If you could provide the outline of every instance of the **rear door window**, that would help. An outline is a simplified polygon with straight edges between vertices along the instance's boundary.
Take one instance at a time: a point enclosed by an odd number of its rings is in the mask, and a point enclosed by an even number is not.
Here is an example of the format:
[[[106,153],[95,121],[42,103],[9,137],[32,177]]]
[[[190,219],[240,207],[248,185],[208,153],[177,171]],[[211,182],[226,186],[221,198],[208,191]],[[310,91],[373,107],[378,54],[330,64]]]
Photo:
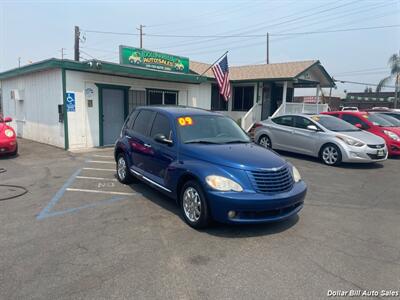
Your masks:
[[[141,110],[138,115],[134,122],[133,129],[134,132],[137,133],[147,136],[149,135],[150,131],[151,125],[153,122],[154,117],[156,113],[152,111],[148,110]]]
[[[165,115],[158,113],[157,114],[154,121],[151,132],[151,137],[154,138],[157,134],[161,134],[165,136],[168,139],[172,139],[172,132],[170,122],[168,118]]]
[[[280,125],[292,127],[294,126],[293,121],[293,116],[282,116],[280,117],[279,117],[272,119],[273,122]]]

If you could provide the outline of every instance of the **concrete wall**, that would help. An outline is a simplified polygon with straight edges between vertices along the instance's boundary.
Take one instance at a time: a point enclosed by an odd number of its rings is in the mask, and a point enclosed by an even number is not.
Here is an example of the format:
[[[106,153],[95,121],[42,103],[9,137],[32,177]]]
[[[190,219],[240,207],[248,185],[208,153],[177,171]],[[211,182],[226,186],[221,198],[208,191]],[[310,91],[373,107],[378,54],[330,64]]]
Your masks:
[[[58,104],[63,104],[62,91],[62,77],[60,69],[53,69],[29,74],[7,79],[1,80],[3,114],[13,118],[11,125],[15,130],[18,136],[28,139],[60,147],[64,147],[64,127],[63,123],[59,123],[58,110]],[[11,99],[11,90],[17,89],[24,92],[23,101],[16,101]]]
[[[99,112],[98,89],[95,83],[115,85],[129,86],[131,90],[144,90],[148,88],[171,90],[178,90],[178,104],[193,106],[210,109],[211,105],[211,83],[199,84],[201,85],[158,81],[154,80],[146,80],[90,73],[75,71],[66,71],[66,88],[67,92],[74,92],[76,100],[76,112],[68,112],[69,138],[70,149],[74,149],[87,148],[99,146]],[[88,107],[88,99],[93,100],[93,107]]]

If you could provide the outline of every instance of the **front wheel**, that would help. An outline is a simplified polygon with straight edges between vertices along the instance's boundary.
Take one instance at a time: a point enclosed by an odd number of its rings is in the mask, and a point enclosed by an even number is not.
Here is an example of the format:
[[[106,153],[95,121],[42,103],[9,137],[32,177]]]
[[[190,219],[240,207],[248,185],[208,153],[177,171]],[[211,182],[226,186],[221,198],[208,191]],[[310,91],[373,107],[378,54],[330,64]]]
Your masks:
[[[336,145],[332,144],[328,144],[323,147],[321,151],[321,158],[326,165],[335,166],[333,165],[338,165],[341,163],[342,159],[342,155],[340,150]]]
[[[180,194],[180,200],[184,219],[190,226],[196,229],[206,228],[210,223],[211,219],[206,199],[202,189],[200,185],[195,181],[188,181],[183,187]]]

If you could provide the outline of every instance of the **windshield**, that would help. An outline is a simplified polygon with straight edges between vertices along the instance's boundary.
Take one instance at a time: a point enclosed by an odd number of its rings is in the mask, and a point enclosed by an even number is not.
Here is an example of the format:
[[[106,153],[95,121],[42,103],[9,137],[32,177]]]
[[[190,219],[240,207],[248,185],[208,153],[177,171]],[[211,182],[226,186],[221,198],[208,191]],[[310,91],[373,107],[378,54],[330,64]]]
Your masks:
[[[360,129],[347,122],[340,119],[336,117],[329,116],[325,116],[319,115],[321,116],[313,116],[312,119],[323,126],[324,127],[329,130],[337,132],[343,132],[360,131]]]
[[[375,114],[367,114],[369,115],[364,115],[362,116],[366,118],[375,125],[383,127],[394,127],[395,125],[389,121],[381,117],[381,115]]]
[[[400,120],[396,119],[396,118],[386,114],[376,114],[380,117],[391,123],[393,126],[400,127]]]
[[[249,143],[250,139],[246,134],[232,119],[223,116],[209,115],[198,115],[194,116],[185,116],[177,119],[177,125],[182,143],[204,143],[215,144],[238,143]]]

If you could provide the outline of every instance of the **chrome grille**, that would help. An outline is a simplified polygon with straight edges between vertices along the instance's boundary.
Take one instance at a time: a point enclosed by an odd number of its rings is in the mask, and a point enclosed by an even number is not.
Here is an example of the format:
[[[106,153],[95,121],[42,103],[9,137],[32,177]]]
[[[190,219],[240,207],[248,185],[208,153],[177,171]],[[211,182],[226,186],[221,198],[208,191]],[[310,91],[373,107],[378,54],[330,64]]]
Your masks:
[[[375,149],[379,149],[384,148],[385,144],[377,144],[373,145],[370,144],[366,145],[370,148]]]
[[[292,188],[294,183],[293,178],[288,166],[285,166],[279,169],[272,169],[253,171],[247,171],[250,180],[254,188],[257,192],[264,193],[270,193],[274,194],[288,191]]]

